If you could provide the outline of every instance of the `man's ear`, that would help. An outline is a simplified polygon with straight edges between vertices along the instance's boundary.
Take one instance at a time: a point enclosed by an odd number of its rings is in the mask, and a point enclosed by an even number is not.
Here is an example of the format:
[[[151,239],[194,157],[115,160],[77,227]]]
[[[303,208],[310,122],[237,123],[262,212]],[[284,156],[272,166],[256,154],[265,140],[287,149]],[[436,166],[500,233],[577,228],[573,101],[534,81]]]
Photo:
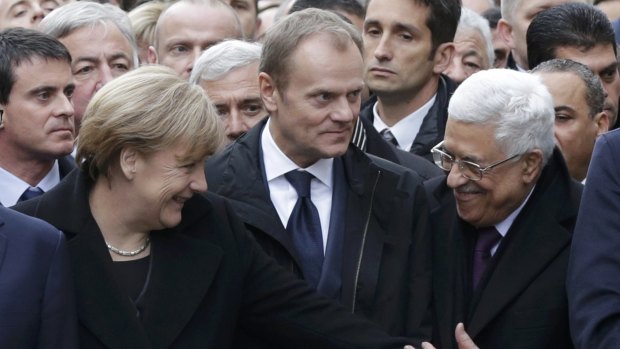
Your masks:
[[[539,175],[542,170],[543,165],[543,152],[539,149],[534,149],[523,155],[524,159],[522,169],[523,176],[523,180],[525,184],[530,184],[536,181]]]
[[[609,119],[608,115],[604,112],[600,112],[594,116],[593,121],[595,122],[597,129],[597,136],[602,134],[608,131],[610,126],[609,123]]]
[[[0,129],[4,128],[4,107],[0,107]]]
[[[260,72],[258,77],[259,81],[259,87],[264,106],[271,113],[277,110],[277,100],[279,97],[279,93],[276,86],[274,81],[271,76],[264,72]]]
[[[497,31],[499,35],[499,36],[508,46],[511,50],[515,48],[515,45],[512,33],[512,27],[510,23],[508,22],[503,18],[502,18],[498,21],[497,26]]]
[[[449,67],[453,57],[455,50],[454,44],[451,42],[443,43],[438,46],[435,52],[433,60],[434,60],[434,65],[433,72],[436,74],[440,74],[444,71]]]
[[[147,60],[149,64],[157,64],[158,62],[158,58],[157,53],[154,47],[153,46],[149,46],[147,53]]]
[[[139,155],[135,149],[126,147],[121,150],[119,162],[120,168],[124,176],[128,180],[133,180],[135,176],[137,169],[137,163]]]

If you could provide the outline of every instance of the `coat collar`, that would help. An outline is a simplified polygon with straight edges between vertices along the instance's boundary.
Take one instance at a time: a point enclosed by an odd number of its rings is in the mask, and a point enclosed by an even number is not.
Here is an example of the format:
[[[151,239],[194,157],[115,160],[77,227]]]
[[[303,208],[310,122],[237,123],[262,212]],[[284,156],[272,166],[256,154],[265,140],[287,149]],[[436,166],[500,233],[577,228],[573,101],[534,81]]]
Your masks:
[[[184,221],[176,228],[151,232],[152,251],[150,280],[144,300],[144,313],[139,321],[136,308],[117,283],[112,270],[112,260],[108,252],[103,238],[89,209],[88,196],[92,183],[81,171],[74,171],[54,189],[36,200],[36,215],[64,231],[67,237],[74,277],[76,281],[78,315],[80,322],[108,347],[128,347],[135,348],[168,347],[180,333],[195,311],[212,283],[223,254],[221,249],[202,238],[195,220],[203,219],[212,212],[208,200],[198,195],[187,201],[183,210]],[[208,223],[204,223],[201,227],[208,231]]]
[[[346,295],[352,295],[354,279],[360,250],[364,245],[364,275],[359,276],[365,279],[368,291],[373,290],[378,278],[379,263],[384,239],[389,236],[390,217],[393,213],[392,205],[395,201],[384,198],[408,195],[396,187],[400,179],[392,172],[384,171],[368,156],[351,144],[345,154],[341,157],[347,193],[345,216],[340,218],[345,221],[343,258],[343,302],[348,305],[350,300]],[[209,160],[206,171],[217,177],[217,193],[232,200],[236,211],[245,223],[257,228],[279,242],[299,266],[298,258],[290,236],[280,222],[278,215],[271,201],[262,171],[260,147],[260,136],[266,121],[265,119],[220,154]],[[365,229],[369,230],[366,243],[362,245],[362,236]],[[373,197],[373,193],[381,193],[382,200]],[[385,160],[377,159],[380,163]]]
[[[484,289],[473,300],[474,307],[470,315],[468,331],[474,337],[488,324],[526,288],[547,265],[569,246],[578,210],[579,200],[582,186],[571,179],[563,159],[558,149],[555,149],[552,157],[545,167],[530,199],[509,230],[505,241],[498,251],[499,257]]]

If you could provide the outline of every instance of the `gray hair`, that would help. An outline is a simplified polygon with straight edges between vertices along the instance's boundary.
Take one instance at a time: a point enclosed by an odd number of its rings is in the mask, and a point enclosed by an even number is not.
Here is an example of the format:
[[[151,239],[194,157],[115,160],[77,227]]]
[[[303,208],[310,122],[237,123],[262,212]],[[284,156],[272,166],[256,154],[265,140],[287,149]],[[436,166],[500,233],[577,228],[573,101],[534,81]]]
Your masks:
[[[599,78],[592,72],[590,68],[580,63],[571,60],[563,59],[555,59],[541,63],[529,72],[536,74],[541,73],[571,73],[579,77],[584,84],[586,89],[585,94],[585,98],[589,108],[589,117],[592,118],[597,114],[603,111],[605,98],[605,92]],[[574,86],[566,86],[566,88],[574,89]]]
[[[488,58],[489,66],[483,69],[487,69],[493,66],[495,59],[492,34],[490,28],[489,21],[474,11],[467,8],[462,8],[461,15],[457,29],[457,33],[461,31],[472,30],[479,32],[484,42],[486,54]]]
[[[138,46],[132,28],[131,23],[126,13],[119,8],[108,4],[102,4],[86,1],[78,1],[60,7],[48,14],[39,25],[39,30],[56,38],[61,39],[70,34],[75,30],[84,27],[94,27],[98,25],[106,26],[111,23],[117,28],[130,44],[133,50],[132,57],[134,67],[139,66],[138,53]]]
[[[452,96],[448,107],[449,119],[466,123],[495,126],[495,141],[503,152],[508,156],[525,153],[534,149],[540,149],[543,153],[543,165],[552,155],[554,147],[554,121],[555,117],[554,106],[552,97],[538,76],[508,69],[491,69],[474,73],[460,85]]]
[[[226,40],[215,45],[204,51],[195,63],[190,77],[189,82],[193,84],[198,84],[201,80],[208,81],[215,81],[234,69],[246,66],[256,62],[260,62],[262,45],[258,43],[254,43],[238,40]]]

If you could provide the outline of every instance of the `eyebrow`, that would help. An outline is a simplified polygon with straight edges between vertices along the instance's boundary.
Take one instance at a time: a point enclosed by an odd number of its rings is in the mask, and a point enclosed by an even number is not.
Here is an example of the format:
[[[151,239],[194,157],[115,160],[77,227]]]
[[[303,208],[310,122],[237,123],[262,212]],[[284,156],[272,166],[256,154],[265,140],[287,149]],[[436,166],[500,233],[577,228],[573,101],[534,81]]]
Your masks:
[[[561,106],[554,107],[554,109],[556,112],[563,111],[569,111],[573,112],[574,110],[575,109],[571,107],[566,105],[559,105]]]
[[[478,51],[472,50],[470,50],[463,54],[463,57],[469,57],[474,56],[480,58],[482,58],[482,56]]]
[[[39,86],[34,88],[28,92],[29,95],[34,96],[42,92],[55,92],[59,90],[59,88],[55,86],[43,85],[45,86]]]
[[[601,70],[601,72],[605,72],[610,70],[617,69],[619,65],[618,61],[616,61],[608,65]]]
[[[397,23],[392,23],[387,25],[387,27],[392,27],[397,29],[398,30],[402,30],[409,31],[416,34],[416,35],[420,35],[421,31],[416,27],[412,25],[399,22],[395,22]],[[380,22],[378,20],[372,19],[366,19],[364,23],[364,29],[368,26],[380,26]]]
[[[241,103],[250,103],[261,102],[262,104],[262,99],[259,97],[248,97],[241,100]]]

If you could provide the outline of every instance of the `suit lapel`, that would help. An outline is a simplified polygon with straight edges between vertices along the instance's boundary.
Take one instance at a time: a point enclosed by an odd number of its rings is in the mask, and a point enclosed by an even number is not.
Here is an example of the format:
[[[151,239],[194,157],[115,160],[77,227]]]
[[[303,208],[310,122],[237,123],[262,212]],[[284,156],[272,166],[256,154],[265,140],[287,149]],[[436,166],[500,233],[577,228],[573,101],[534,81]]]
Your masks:
[[[112,270],[112,261],[106,248],[105,243],[94,221],[86,223],[78,235],[68,241],[68,245],[75,278],[79,284],[77,288],[77,308],[81,324],[85,327],[107,346],[113,348],[120,347],[149,348],[150,344],[146,334],[137,316],[137,310],[128,297],[124,295],[118,284]]]
[[[217,192],[221,195],[231,199],[237,213],[245,223],[257,228],[279,242],[288,252],[299,266],[299,259],[297,255],[291,238],[282,224],[269,195],[263,173],[262,156],[260,138],[267,121],[266,119],[250,130],[243,138],[232,145],[227,165],[222,174],[223,178],[221,187]]]
[[[174,229],[152,233],[153,266],[147,291],[144,301],[145,309],[143,319],[145,329],[152,341],[154,348],[166,348],[170,346],[190,321],[212,284],[219,268],[223,253],[222,249],[203,238],[213,226],[207,223],[199,224],[192,224],[188,222]],[[204,217],[204,212],[199,212],[200,207],[192,204],[198,199],[194,198],[186,203],[188,210],[184,210],[183,217]]]
[[[556,149],[553,157],[543,172],[531,197],[513,224],[497,252],[497,261],[485,287],[474,301],[468,331],[474,337],[498,314],[527,287],[534,281],[538,274],[570,244],[572,233],[570,229],[574,224],[578,208],[578,200],[572,197],[571,181],[562,159]]]
[[[570,242],[570,233],[558,224],[550,222],[531,222],[526,223],[519,228],[510,230],[508,234],[513,234],[513,239],[506,241],[508,245],[498,262],[480,296],[480,300],[473,310],[468,330],[471,336],[475,336],[499,313],[530,284],[536,277]]]

